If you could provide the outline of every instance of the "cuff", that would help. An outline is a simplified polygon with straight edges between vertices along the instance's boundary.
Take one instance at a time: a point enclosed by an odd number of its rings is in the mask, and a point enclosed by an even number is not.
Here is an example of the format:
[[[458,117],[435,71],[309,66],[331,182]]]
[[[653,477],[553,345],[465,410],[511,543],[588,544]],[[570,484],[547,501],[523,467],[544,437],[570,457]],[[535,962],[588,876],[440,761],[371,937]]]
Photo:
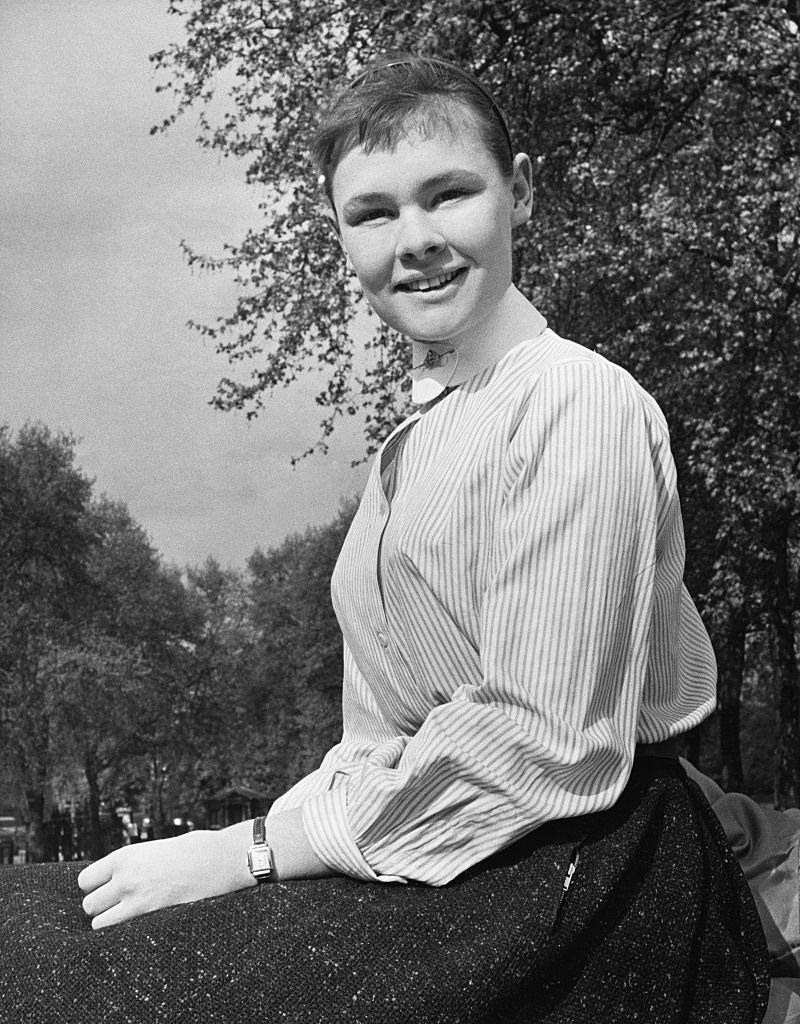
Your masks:
[[[309,798],[303,803],[302,818],[307,837],[317,856],[335,873],[367,881],[394,882],[406,882],[402,876],[377,874],[364,858],[350,831],[347,815],[347,783],[345,778],[344,783]]]

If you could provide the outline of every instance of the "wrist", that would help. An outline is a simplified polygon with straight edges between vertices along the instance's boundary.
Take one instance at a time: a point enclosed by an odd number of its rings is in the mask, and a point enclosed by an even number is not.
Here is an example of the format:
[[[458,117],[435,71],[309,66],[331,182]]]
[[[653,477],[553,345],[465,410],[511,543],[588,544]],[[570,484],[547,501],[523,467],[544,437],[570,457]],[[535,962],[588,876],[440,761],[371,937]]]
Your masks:
[[[276,877],[272,851],[266,839],[266,816],[259,816],[253,820],[252,843],[248,850],[248,867],[256,882],[275,881]]]
[[[214,833],[220,845],[220,853],[221,861],[230,880],[232,889],[239,889],[257,885],[257,881],[250,871],[248,865],[248,851],[253,841],[253,820],[240,822]]]

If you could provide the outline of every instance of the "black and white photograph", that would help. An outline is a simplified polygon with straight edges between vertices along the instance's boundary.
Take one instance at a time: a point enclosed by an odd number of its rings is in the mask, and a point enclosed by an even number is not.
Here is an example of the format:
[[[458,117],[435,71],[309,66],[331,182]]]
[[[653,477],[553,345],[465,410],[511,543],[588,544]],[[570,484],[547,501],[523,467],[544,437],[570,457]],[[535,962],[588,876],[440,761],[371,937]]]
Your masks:
[[[0,0],[0,1024],[634,1024],[800,1024],[800,4],[795,0],[498,0],[404,4],[349,0]]]

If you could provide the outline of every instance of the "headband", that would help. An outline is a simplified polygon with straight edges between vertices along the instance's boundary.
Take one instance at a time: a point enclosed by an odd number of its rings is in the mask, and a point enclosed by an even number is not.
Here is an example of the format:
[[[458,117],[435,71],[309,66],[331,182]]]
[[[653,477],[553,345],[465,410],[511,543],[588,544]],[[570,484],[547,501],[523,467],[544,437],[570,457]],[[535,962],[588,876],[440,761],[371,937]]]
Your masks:
[[[453,63],[440,58],[430,57],[411,57],[389,61],[369,67],[357,75],[348,85],[348,89],[355,89],[372,75],[395,67],[408,66],[418,63],[424,63],[448,70],[472,84],[484,97],[488,102],[494,115],[502,128],[512,160],[514,155],[510,133],[505,116],[497,103],[488,91],[473,74]]]

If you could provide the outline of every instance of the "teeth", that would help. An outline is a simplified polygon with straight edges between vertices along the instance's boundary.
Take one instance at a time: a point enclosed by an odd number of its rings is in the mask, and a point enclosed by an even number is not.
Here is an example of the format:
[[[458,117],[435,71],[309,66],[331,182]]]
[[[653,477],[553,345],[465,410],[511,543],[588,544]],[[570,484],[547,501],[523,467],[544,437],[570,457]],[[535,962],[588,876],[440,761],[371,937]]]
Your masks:
[[[426,279],[409,282],[406,287],[412,291],[426,291],[440,286],[452,280],[456,276],[457,270],[448,274]]]

